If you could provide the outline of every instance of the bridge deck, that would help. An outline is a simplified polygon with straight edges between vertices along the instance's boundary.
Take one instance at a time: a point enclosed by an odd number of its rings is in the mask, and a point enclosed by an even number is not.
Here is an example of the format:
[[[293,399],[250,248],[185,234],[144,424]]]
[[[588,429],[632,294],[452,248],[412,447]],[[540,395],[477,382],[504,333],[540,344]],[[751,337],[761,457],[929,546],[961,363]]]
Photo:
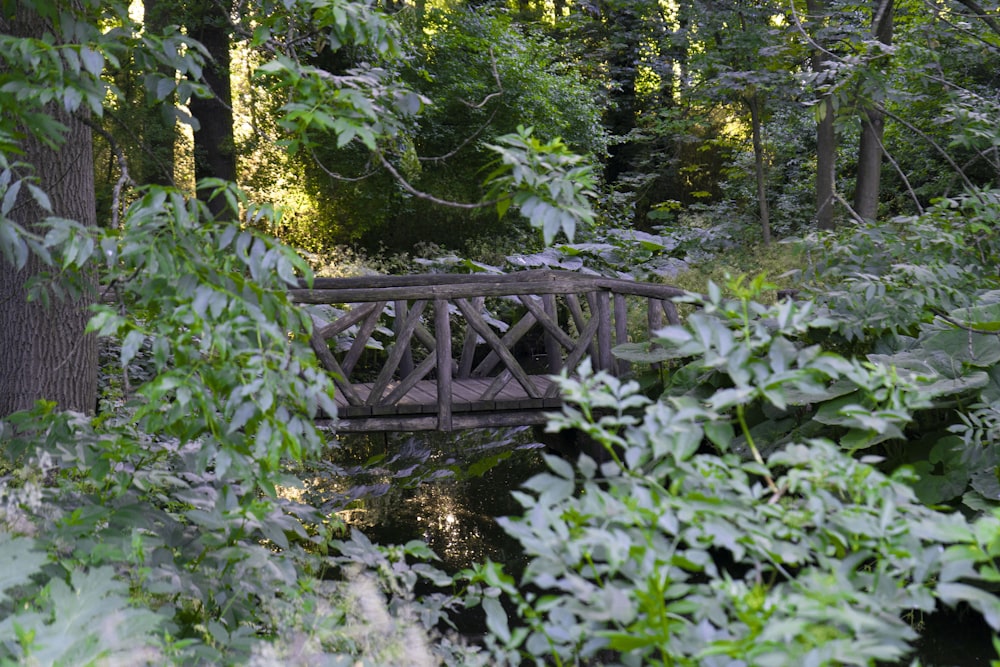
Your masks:
[[[482,399],[494,378],[465,378],[452,381],[451,407],[453,418],[463,428],[474,428],[479,426],[516,425],[545,422],[544,412],[560,409],[561,399],[557,397],[531,398],[517,382],[510,382],[491,400]],[[438,428],[439,405],[437,381],[420,381],[393,405],[351,405],[343,394],[337,394],[338,416],[338,429],[342,431],[387,430],[433,430]],[[375,382],[365,382],[352,385],[361,400],[367,403]],[[554,381],[544,376],[530,376],[544,397]],[[389,393],[401,383],[394,381],[386,388]]]

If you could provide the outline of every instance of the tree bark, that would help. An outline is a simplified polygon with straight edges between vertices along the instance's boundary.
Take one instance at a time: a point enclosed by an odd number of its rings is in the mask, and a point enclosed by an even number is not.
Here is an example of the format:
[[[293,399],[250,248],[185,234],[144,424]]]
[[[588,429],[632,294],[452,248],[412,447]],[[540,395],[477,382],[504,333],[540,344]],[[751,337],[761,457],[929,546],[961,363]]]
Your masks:
[[[201,7],[192,9],[189,16],[188,33],[206,47],[211,59],[204,69],[204,79],[215,95],[209,98],[193,97],[189,104],[192,115],[197,118],[200,128],[194,132],[194,161],[196,182],[209,177],[236,182],[236,159],[233,129],[229,22],[227,7],[209,1]],[[234,219],[238,213],[230,209],[225,199],[221,197],[211,197],[212,189],[201,189],[198,194],[208,205],[209,209],[216,218]]]
[[[830,230],[834,229],[834,204],[836,168],[836,156],[837,146],[834,122],[835,118],[835,110],[831,97],[824,93],[819,102],[820,107],[817,128],[816,214],[817,226],[821,229]],[[826,11],[825,0],[807,0],[807,9],[813,21],[822,21]],[[813,48],[812,65],[814,71],[821,72],[828,69],[827,63],[828,55],[818,48]]]
[[[854,203],[854,209],[861,218],[872,221],[877,218],[881,171],[883,155],[884,115],[877,107],[875,101],[868,100],[862,107],[860,139]],[[883,44],[890,45],[892,41],[893,23],[893,0],[878,0],[873,17],[872,36]]]
[[[147,92],[145,112],[141,120],[144,149],[140,167],[134,175],[139,184],[154,184],[168,186],[174,185],[175,142],[177,138],[175,117],[169,113],[167,107],[174,105],[175,100],[173,95],[163,100],[156,100],[154,94]],[[144,0],[144,25],[146,30],[155,34],[162,34],[165,28],[176,20],[171,14],[176,12],[176,7],[164,0]],[[164,65],[159,70],[162,76],[172,78],[175,72]]]
[[[97,385],[97,352],[96,337],[84,333],[94,292],[93,285],[84,284],[84,296],[78,298],[52,299],[50,305],[28,300],[26,283],[48,270],[32,253],[25,267],[20,270],[0,258],[0,416],[32,407],[39,398],[54,401],[62,409],[93,413],[96,407]],[[89,126],[80,118],[65,112],[60,104],[51,104],[48,111],[54,119],[66,126],[65,143],[57,149],[49,148],[27,131],[21,144],[23,161],[34,166],[37,185],[49,195],[54,216],[75,220],[89,227],[96,226],[96,214],[92,136]],[[31,9],[18,2],[12,19],[0,18],[0,31],[16,37],[39,37],[52,28]],[[50,214],[40,208],[26,188],[22,188],[9,217],[30,231],[44,233],[38,224]]]
[[[763,245],[769,245],[771,241],[771,233],[769,217],[769,208],[767,198],[766,175],[762,137],[761,103],[759,94],[755,91],[748,97],[746,102],[750,109],[752,130],[752,141],[755,160],[755,174]]]
[[[641,47],[640,40],[644,18],[640,13],[640,9],[620,0],[602,0],[599,4],[602,16],[596,20],[603,21],[603,28],[608,34],[608,69],[614,84],[609,107],[605,115],[605,125],[616,140],[608,149],[609,155],[604,168],[604,178],[610,184],[614,184],[619,177],[632,169],[636,153],[636,144],[627,137],[636,128],[637,112],[637,93],[636,86]]]

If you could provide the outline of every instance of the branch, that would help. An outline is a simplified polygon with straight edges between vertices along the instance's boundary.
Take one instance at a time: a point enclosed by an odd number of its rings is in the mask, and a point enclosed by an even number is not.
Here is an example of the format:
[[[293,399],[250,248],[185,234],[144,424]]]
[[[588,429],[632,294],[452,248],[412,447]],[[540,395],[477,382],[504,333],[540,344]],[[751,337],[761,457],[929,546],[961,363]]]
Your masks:
[[[376,169],[372,169],[360,176],[354,177],[350,177],[334,172],[327,167],[325,165],[316,154],[314,147],[310,146],[309,151],[314,163],[329,177],[335,180],[352,183],[366,180],[377,173]]]
[[[989,330],[978,329],[969,325],[960,322],[951,317],[943,311],[937,308],[932,307],[929,309],[933,314],[958,328],[966,331],[972,334],[1000,336],[1000,330],[995,331]]]
[[[488,119],[474,132],[463,140],[457,147],[445,154],[437,157],[418,158],[419,161],[435,162],[447,160],[459,152],[481,134],[492,122],[499,110],[497,106],[493,111]],[[460,100],[470,108],[475,109],[481,109],[493,98],[503,95],[504,91],[498,71],[493,49],[490,49],[491,69],[498,90],[485,96],[483,100],[477,104],[473,104],[464,100]]]
[[[473,210],[493,206],[512,197],[510,195],[489,201],[476,203],[464,203],[441,199],[435,196],[417,189],[406,180],[399,172],[385,157],[381,152],[375,152],[382,165],[394,178],[403,189],[415,197],[443,206],[467,210]]]
[[[972,32],[957,25],[953,22],[941,15],[941,7],[930,1],[926,0],[923,3],[936,14],[936,19],[950,27],[957,32],[963,34],[972,39],[981,42],[992,50],[997,51],[998,47]],[[967,16],[964,14],[959,14],[959,16]],[[962,2],[962,0],[957,1]]]
[[[938,144],[935,140],[917,127],[895,114],[885,109],[884,105],[878,105],[876,108],[887,116],[900,123],[917,134],[931,145],[949,164],[960,178],[970,192],[975,192],[975,185],[969,179],[961,168],[948,153],[945,149]],[[976,197],[984,204],[982,196],[976,193]]]
[[[835,200],[847,209],[852,218],[857,222],[862,224],[866,223],[866,220],[856,212],[850,204],[834,189],[832,196],[834,200]]]
[[[795,7],[795,0],[790,0],[789,4],[791,11],[791,15],[797,30],[811,47],[818,52],[829,56],[829,60],[837,61],[842,60],[838,55],[826,49],[812,38],[802,24]]]
[[[994,19],[974,0],[956,0],[961,4],[973,12],[974,17],[980,19],[985,23],[1000,37],[1000,24]]]
[[[92,122],[89,118],[82,114],[76,114],[77,119],[106,140],[115,156],[120,170],[120,177],[116,180],[113,190],[113,196],[111,206],[111,213],[112,217],[111,224],[112,228],[119,228],[119,222],[122,190],[126,184],[134,188],[136,184],[129,174],[127,160],[119,144],[108,132],[98,125]]]

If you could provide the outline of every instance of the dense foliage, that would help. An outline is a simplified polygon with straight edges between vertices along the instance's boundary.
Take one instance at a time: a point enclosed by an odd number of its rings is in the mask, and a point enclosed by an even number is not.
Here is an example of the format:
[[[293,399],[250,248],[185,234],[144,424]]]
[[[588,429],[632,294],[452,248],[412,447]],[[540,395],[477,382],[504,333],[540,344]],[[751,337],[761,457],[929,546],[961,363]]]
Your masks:
[[[16,284],[0,284],[5,318],[36,317],[51,331],[72,327],[58,313],[86,312],[91,319],[71,348],[101,337],[105,363],[97,412],[68,410],[56,389],[29,408],[0,417],[0,662],[50,664],[620,664],[873,664],[908,656],[920,614],[959,604],[999,632],[1000,484],[1000,266],[995,3],[849,3],[661,3],[623,1],[450,7],[330,0],[243,2],[212,23],[186,6],[170,24],[149,0],[143,21],[117,0],[15,0],[0,7],[0,253]],[[292,496],[301,481],[292,473],[328,446],[316,417],[334,415],[333,384],[309,349],[314,319],[290,301],[287,289],[311,281],[311,266],[269,231],[316,251],[346,237],[410,245],[418,238],[487,249],[494,264],[509,251],[509,267],[547,266],[656,279],[706,265],[753,264],[747,245],[766,229],[777,238],[798,234],[794,298],[769,299],[764,277],[697,284],[681,305],[685,321],[619,350],[644,384],[589,374],[560,380],[568,405],[549,428],[578,430],[604,448],[607,460],[547,458],[549,469],[516,492],[524,515],[500,519],[531,560],[518,580],[492,562],[447,575],[423,543],[379,547]],[[237,146],[247,190],[219,177],[192,182],[176,120],[207,133],[212,118],[190,114],[200,100],[223,98],[205,73],[233,54],[241,135],[223,127],[214,145]],[[102,218],[73,220],[52,176],[91,175],[94,165],[60,159],[74,143],[89,146],[94,133],[99,186],[71,193]],[[75,350],[35,347],[2,329],[4,349],[24,344],[34,372],[56,380],[97,368],[67,363]],[[872,215],[859,215],[846,195],[872,186],[864,149],[874,137],[884,148],[875,162],[891,189]],[[485,617],[484,637],[460,637],[453,619],[473,613]],[[501,270],[495,265],[451,256],[450,270]],[[412,214],[430,218],[393,239],[385,231]],[[834,212],[839,231],[811,233],[823,210]],[[279,198],[284,207],[260,204],[247,191]],[[195,42],[194,26],[223,39]]]

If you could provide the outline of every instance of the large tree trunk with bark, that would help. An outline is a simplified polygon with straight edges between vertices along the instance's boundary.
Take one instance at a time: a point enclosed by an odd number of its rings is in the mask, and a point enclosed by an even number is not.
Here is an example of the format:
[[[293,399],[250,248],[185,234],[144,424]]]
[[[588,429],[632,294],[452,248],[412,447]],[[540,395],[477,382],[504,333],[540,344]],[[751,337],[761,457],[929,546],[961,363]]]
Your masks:
[[[875,100],[870,100],[862,106],[861,128],[854,205],[855,212],[863,219],[874,220],[877,216],[883,153],[884,115],[878,108]],[[882,44],[890,45],[892,41],[893,23],[893,0],[879,0],[874,11],[872,29],[873,37]]]
[[[0,257],[0,416],[32,407],[39,398],[54,401],[62,409],[93,413],[96,407],[97,381],[97,349],[95,336],[84,334],[94,290],[91,284],[81,298],[51,299],[49,304],[28,300],[26,283],[48,269],[32,254],[20,271]],[[21,145],[24,152],[21,160],[34,166],[37,185],[49,195],[54,216],[75,220],[87,226],[96,226],[96,213],[91,129],[80,118],[66,113],[59,105],[52,105],[49,111],[54,118],[68,128],[63,145],[57,149],[48,148],[28,131]],[[47,26],[34,11],[18,4],[11,19],[0,18],[0,31],[18,37],[41,37]],[[50,214],[38,205],[26,188],[22,188],[9,217],[30,231],[44,233],[38,224]]]

